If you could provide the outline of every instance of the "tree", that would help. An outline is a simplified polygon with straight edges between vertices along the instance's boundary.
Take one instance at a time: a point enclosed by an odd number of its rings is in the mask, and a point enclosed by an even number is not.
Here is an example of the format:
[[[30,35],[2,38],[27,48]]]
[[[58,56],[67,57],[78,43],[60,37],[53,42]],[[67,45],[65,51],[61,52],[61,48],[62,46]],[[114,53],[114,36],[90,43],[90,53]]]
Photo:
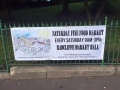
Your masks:
[[[69,0],[62,0],[63,6],[63,8],[62,13],[68,13],[69,11]]]
[[[94,21],[98,19],[105,6],[107,2],[107,0],[98,0],[102,3],[101,4],[96,13],[95,16],[92,16],[91,11],[90,13],[90,9],[88,5],[87,0],[83,0],[85,8],[86,8],[87,18],[88,16],[88,21],[89,23],[93,23]]]
[[[4,13],[4,20],[6,21],[10,21],[11,19],[11,0],[2,0],[3,7]]]

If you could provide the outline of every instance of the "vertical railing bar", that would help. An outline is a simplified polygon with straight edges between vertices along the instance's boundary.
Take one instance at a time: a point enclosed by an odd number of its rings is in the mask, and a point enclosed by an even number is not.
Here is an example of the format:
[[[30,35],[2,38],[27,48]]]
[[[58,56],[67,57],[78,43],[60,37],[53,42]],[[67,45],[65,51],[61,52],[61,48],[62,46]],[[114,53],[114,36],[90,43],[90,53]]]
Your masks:
[[[0,61],[1,63],[3,59],[1,58],[3,58],[2,54],[2,50],[3,46],[2,48],[2,43],[0,43],[0,47],[1,45],[0,50]],[[0,33],[1,37],[0,38],[0,41],[2,36],[1,33],[1,31]]]
[[[56,21],[56,26],[58,26],[57,22]]]
[[[15,22],[13,26],[14,27],[16,27]]]
[[[48,23],[46,23],[46,27],[48,27]]]
[[[109,36],[110,40],[109,38],[109,44],[108,57],[108,63],[110,60],[110,55],[111,43],[110,45],[111,39],[112,31],[113,21],[111,21],[110,34],[110,38]]]
[[[94,25],[96,25],[96,21],[94,21]]]
[[[9,22],[9,28],[11,28],[11,24]]]
[[[70,21],[70,26],[72,26],[72,23]]]
[[[80,61],[79,59],[79,63],[80,65]]]
[[[41,27],[45,26],[44,25],[42,21],[41,23]]]
[[[4,25],[4,29],[8,28],[7,27],[5,23]]]
[[[86,26],[86,22],[85,20],[84,26]]]
[[[8,46],[11,45],[13,44],[9,42],[13,42],[11,41],[11,37],[10,38],[8,45],[9,44]],[[12,55],[10,55],[10,59],[12,60]],[[11,28],[11,25],[9,23],[9,28]],[[9,50],[10,52],[10,48],[9,46]],[[11,35],[11,34],[10,32],[10,37]],[[20,24],[19,25],[20,27]],[[12,50],[13,50],[13,49],[12,48]],[[12,54],[12,51],[11,52]]]
[[[60,27],[61,26],[63,26],[61,21]]]
[[[82,26],[81,20],[79,26]]]
[[[73,26],[77,26],[77,24],[75,20],[75,25]]]
[[[107,29],[107,17],[105,17],[105,23]],[[104,56],[103,54],[102,66],[104,65]],[[104,52],[105,54],[105,49]],[[104,44],[104,46],[105,46],[105,45]]]
[[[65,26],[67,26],[67,22],[66,21]]]
[[[29,22],[27,26],[28,27],[30,27]]]
[[[6,45],[6,50],[7,50],[7,48],[8,48],[8,51],[10,51],[10,49],[9,50],[8,37],[9,37],[7,32],[9,31],[5,30],[6,37],[5,37],[7,42],[5,42],[5,45]],[[6,52],[7,54],[8,55],[8,52]],[[7,47],[8,46],[8,47]],[[8,56],[7,57],[8,57]]]
[[[112,64],[114,60],[114,56],[116,44],[116,37],[117,29],[118,21],[116,22],[115,35],[114,44],[113,53],[113,57]]]
[[[34,27],[34,23],[32,23],[32,27]]]
[[[99,21],[99,25],[101,25],[101,21]]]
[[[91,22],[89,22],[89,26],[91,26]]]
[[[118,49],[117,60],[117,64],[118,62],[119,55],[120,45],[120,37],[119,39]]]
[[[21,27],[19,22],[18,27]]]
[[[9,28],[11,28],[11,24],[9,22]],[[9,45],[11,45],[13,44],[9,42]],[[18,26],[20,27],[20,22]],[[9,58],[12,60],[12,57]],[[11,40],[11,42],[12,42],[12,41]],[[13,48],[13,47],[12,46],[12,48]],[[10,49],[9,48],[9,50],[10,50]]]
[[[53,24],[51,21],[51,26],[52,28]]]
[[[39,27],[39,24],[37,22],[37,27]]]

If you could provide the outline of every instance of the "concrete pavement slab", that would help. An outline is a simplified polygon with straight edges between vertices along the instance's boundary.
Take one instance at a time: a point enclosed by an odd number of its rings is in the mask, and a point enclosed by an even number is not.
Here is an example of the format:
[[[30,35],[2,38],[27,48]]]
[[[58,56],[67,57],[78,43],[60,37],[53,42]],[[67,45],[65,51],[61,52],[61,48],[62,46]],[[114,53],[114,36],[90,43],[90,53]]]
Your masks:
[[[64,77],[73,77],[84,76],[84,66],[82,65],[70,65],[72,66],[66,65],[68,66],[47,66],[47,78],[51,78]]]
[[[115,67],[112,65],[107,65],[103,66],[99,65],[86,65],[84,66],[85,70],[85,76],[110,76],[115,74]]]
[[[0,79],[10,79],[10,74],[9,73],[1,72],[0,73]]]
[[[10,71],[11,79],[27,79],[40,78],[46,78],[46,66],[21,66],[23,67],[19,66],[15,66],[15,67],[10,68]]]

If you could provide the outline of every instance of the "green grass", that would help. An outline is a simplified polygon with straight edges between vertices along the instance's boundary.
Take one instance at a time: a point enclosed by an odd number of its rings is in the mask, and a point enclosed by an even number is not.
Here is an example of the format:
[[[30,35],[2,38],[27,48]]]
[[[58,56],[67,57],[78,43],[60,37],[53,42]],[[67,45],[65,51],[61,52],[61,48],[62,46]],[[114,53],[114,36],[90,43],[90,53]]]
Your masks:
[[[45,7],[35,8],[26,8],[18,10],[14,10],[10,13],[12,13],[13,21],[10,22],[13,23],[28,23],[28,22],[32,24],[33,23],[38,23],[36,22],[41,23],[41,22],[45,23],[49,23],[53,22],[54,23],[58,22],[59,23],[64,22],[62,23],[69,22],[76,22],[74,21],[78,22],[83,21],[81,22],[87,21],[87,17],[83,2],[79,2],[81,3],[73,3],[69,4],[70,13],[67,15],[61,15],[62,9],[62,5],[57,5]],[[107,12],[108,13],[103,13],[99,16],[101,17],[98,19],[103,21],[106,16],[108,16],[109,20],[120,20],[120,16],[119,18],[120,12],[120,6],[119,8],[120,1],[116,1],[118,2],[113,2],[108,6],[106,6],[106,10],[103,10]],[[96,7],[93,7],[91,1],[87,3],[91,6],[88,7],[91,7],[91,11]],[[3,15],[1,11],[0,13],[0,17]],[[1,20],[3,18],[0,18]]]
[[[28,23],[28,22],[32,24],[33,23],[38,23],[36,22],[40,23],[42,22],[45,23],[49,23],[50,25],[51,21],[53,23],[59,22],[58,23],[64,22],[62,23],[69,22],[73,22],[77,21],[76,22],[84,21],[86,20],[87,22],[86,12],[85,14],[84,4],[82,3],[73,3],[69,5],[70,13],[67,15],[61,15],[62,9],[62,5],[58,5],[45,7],[35,8],[28,8],[17,10],[12,11],[11,13],[12,15],[13,21],[9,22],[12,23]],[[2,17],[2,12],[0,12],[0,17]]]
[[[29,8],[18,10],[16,10],[12,11],[12,16],[14,20],[10,22],[13,25],[15,23],[17,27],[19,23],[22,27],[23,23],[26,25],[29,23],[30,25],[39,23],[40,27],[42,22],[45,24],[49,23],[47,24],[50,26],[52,22],[54,27],[55,26],[57,21],[57,25],[61,25],[62,22],[63,27],[67,21],[67,25],[70,25],[70,21],[72,25],[75,25],[75,21],[77,25],[79,25],[81,21],[83,26],[86,20],[87,22],[87,17],[85,11],[85,9],[83,3],[73,3],[71,4],[70,5],[70,13],[67,15],[63,15],[61,14],[62,10],[62,5],[58,5],[45,7],[37,8]],[[105,57],[106,63],[120,63],[120,56],[119,52],[120,48],[119,49],[120,43],[119,44],[120,35],[120,28],[117,28],[117,31],[116,30],[116,28],[107,28],[106,38],[105,53]],[[16,65],[21,64],[19,65],[26,64],[40,64],[44,64],[49,63],[56,64],[61,63],[67,64],[67,63],[71,64],[71,63],[75,64],[79,63],[78,64],[82,62],[83,63],[99,63],[99,61],[51,61],[33,62],[15,62],[14,59],[12,44],[11,40],[10,31],[9,30],[5,31],[3,33],[5,41],[5,46],[7,51],[7,55],[9,62],[7,63]],[[116,15],[115,13],[109,14],[102,14],[99,19],[100,21],[101,19],[102,23],[103,25],[104,23],[105,16],[108,16],[108,25],[110,25],[110,21],[113,19],[114,20],[120,20],[120,8],[116,7],[117,13]],[[0,64],[5,64],[5,56],[3,52],[3,47],[1,37],[0,40]],[[115,35],[115,30],[116,31],[116,38]],[[91,5],[91,2],[88,3]],[[115,27],[115,23],[114,21],[114,25]],[[110,36],[111,34],[111,38]]]

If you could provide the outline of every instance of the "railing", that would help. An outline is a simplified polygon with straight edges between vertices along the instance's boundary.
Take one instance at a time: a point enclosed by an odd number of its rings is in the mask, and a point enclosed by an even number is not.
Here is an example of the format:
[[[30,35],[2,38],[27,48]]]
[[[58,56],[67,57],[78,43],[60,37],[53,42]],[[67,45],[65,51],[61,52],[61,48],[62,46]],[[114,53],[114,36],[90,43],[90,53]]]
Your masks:
[[[20,25],[22,24],[15,25],[17,24],[10,25],[12,24],[2,24],[0,21],[0,71],[4,71],[9,72],[9,68],[12,66],[26,66],[30,65],[28,66],[45,65],[67,65],[80,64],[78,65],[83,64],[99,64],[103,65],[110,64],[120,64],[120,26],[118,26],[118,22],[117,20],[114,24],[112,20],[109,24],[107,21],[107,16],[105,19],[105,22],[102,24],[101,21],[97,23],[98,22],[94,22],[94,25],[102,25],[100,24],[105,25],[107,25],[106,32],[106,42],[104,54],[104,58],[103,62],[102,60],[68,60],[64,61],[66,60],[56,61],[58,60],[50,61],[52,60],[44,61],[15,61],[14,59],[14,55],[13,50],[11,37],[10,30],[11,27],[33,27],[50,26],[84,26],[88,25],[86,23],[86,21],[83,25],[80,21],[80,23],[76,23],[76,21],[74,24],[70,22],[71,23],[65,23],[65,25],[63,25],[63,23],[58,24],[57,22],[55,25],[51,23],[49,26],[49,24],[45,24],[39,25],[38,22],[35,26],[35,24],[30,25],[30,24],[25,25],[25,24]],[[89,25],[91,25],[90,23]]]

